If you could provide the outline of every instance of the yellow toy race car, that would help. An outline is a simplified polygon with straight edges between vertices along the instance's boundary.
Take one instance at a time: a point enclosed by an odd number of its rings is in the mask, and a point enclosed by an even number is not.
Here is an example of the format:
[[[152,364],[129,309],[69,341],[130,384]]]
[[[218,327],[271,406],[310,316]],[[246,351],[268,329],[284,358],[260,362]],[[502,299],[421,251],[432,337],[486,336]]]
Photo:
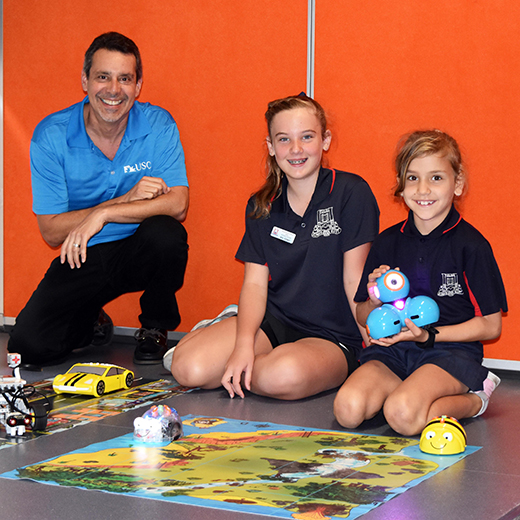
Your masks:
[[[133,372],[117,365],[101,363],[79,363],[74,365],[64,374],[60,374],[55,377],[53,381],[53,388],[56,393],[67,393],[91,395],[99,397],[108,392],[112,392],[117,390],[130,388],[134,378]]]

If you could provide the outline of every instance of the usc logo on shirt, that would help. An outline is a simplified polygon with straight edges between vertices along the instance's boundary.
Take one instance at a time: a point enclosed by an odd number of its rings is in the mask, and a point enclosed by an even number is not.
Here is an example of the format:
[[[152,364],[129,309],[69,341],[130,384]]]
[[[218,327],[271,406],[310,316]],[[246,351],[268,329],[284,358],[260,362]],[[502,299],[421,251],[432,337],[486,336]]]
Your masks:
[[[150,170],[152,169],[152,165],[151,161],[144,161],[139,163],[135,163],[134,165],[125,165],[124,168],[124,173],[134,173],[138,171],[146,170]]]

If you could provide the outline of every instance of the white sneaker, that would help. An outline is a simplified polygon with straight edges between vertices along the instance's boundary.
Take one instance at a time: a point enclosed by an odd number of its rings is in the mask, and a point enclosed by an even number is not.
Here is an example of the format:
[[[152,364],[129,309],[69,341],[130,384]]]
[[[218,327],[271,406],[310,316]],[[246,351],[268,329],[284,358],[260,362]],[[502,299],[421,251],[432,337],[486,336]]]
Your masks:
[[[202,328],[207,327],[223,320],[224,319],[237,315],[238,311],[238,306],[235,304],[231,304],[224,309],[218,316],[212,319],[206,319],[201,321],[194,326],[191,330],[192,331]]]
[[[482,401],[482,405],[481,408],[477,414],[472,417],[477,417],[483,414],[486,410],[488,406],[490,398],[493,392],[498,386],[500,384],[501,380],[497,375],[489,371],[486,379],[483,384],[483,390],[475,392],[471,392],[479,396]]]
[[[176,345],[172,347],[164,354],[163,359],[163,365],[165,369],[169,372],[171,372],[171,368],[172,362],[173,353],[176,347]]]

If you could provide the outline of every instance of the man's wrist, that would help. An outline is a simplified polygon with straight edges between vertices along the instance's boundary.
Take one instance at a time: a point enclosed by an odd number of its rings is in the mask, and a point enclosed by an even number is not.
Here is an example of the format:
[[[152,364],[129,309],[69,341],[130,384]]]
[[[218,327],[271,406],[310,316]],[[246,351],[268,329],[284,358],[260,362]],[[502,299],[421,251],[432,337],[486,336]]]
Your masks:
[[[102,225],[104,226],[109,222],[111,221],[109,217],[111,205],[107,205],[100,207],[96,208],[95,212],[97,213],[97,218],[98,218],[102,221]]]

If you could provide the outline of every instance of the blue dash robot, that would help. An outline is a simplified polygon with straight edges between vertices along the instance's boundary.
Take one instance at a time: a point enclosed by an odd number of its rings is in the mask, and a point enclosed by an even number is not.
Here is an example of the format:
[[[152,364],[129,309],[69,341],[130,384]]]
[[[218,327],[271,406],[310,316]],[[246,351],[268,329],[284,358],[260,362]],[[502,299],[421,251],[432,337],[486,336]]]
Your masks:
[[[419,327],[433,324],[439,320],[439,309],[437,303],[431,298],[427,296],[419,296],[408,298],[410,285],[407,277],[401,272],[397,270],[390,270],[377,279],[377,284],[374,288],[375,296],[383,302],[382,306],[372,311],[367,318],[366,325],[367,331],[371,338],[376,339],[388,337],[399,333],[405,325],[405,319],[409,318]]]

